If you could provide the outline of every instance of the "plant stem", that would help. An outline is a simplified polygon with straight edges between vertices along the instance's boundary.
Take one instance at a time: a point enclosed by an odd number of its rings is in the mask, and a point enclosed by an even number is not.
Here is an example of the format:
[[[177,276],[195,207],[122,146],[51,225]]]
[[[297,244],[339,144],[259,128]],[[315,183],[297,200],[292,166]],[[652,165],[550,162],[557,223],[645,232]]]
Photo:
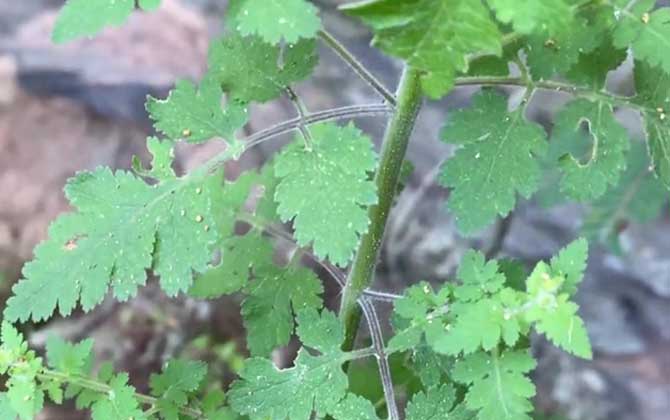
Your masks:
[[[333,36],[325,30],[321,30],[319,33],[320,38],[344,61],[352,68],[354,72],[358,75],[365,81],[387,101],[391,105],[396,106],[396,97],[349,51]]]
[[[564,92],[579,97],[606,102],[612,105],[628,107],[643,112],[656,112],[656,110],[633,102],[633,98],[614,94],[600,90],[595,90],[557,81],[546,80],[544,81],[533,81],[532,84],[537,89],[557,91]],[[525,87],[529,84],[523,78],[513,77],[484,77],[467,77],[457,78],[455,82],[455,86],[516,86]]]
[[[43,369],[42,372],[37,375],[42,381],[54,381],[62,383],[74,384],[86,389],[103,394],[109,393],[112,389],[109,385],[89,378],[79,377],[75,377],[56,371],[48,369]],[[135,393],[134,398],[142,404],[148,405],[153,407],[158,403],[158,399],[144,394]],[[192,418],[199,419],[203,417],[203,413],[199,410],[187,407],[183,407],[178,410],[183,415],[188,416]]]
[[[378,204],[370,207],[368,214],[370,221],[369,230],[362,238],[343,292],[339,316],[345,326],[345,339],[342,350],[349,351],[353,346],[361,317],[361,310],[358,305],[357,301],[367,287],[371,284],[387,220],[397,189],[397,184],[401,167],[422,100],[419,71],[406,67],[401,78],[397,94],[398,102],[396,112],[388,124],[384,139],[379,167],[375,177],[379,198]]]

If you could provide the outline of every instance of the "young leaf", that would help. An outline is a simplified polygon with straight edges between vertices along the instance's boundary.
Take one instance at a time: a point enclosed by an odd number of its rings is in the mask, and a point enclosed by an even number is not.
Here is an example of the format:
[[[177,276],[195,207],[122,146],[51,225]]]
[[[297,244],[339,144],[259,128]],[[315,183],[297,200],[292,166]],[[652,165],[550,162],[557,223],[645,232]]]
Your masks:
[[[139,420],[146,420],[146,416],[140,407],[139,403],[135,397],[135,388],[127,384],[128,380],[128,375],[124,373],[114,376],[109,384],[112,389],[103,397],[92,404],[91,411],[93,420],[126,420],[130,419]]]
[[[472,107],[457,112],[447,123],[441,135],[446,142],[464,145],[443,166],[441,178],[442,185],[453,188],[450,195],[448,207],[454,214],[460,231],[468,235],[485,227],[495,219],[496,215],[505,216],[515,207],[517,191],[527,198],[538,189],[541,173],[538,158],[544,153],[546,148],[545,133],[539,125],[526,121],[521,108],[509,114],[505,97],[492,91],[486,90],[474,97]]]
[[[111,25],[117,26],[123,24],[135,8],[135,0],[67,0],[58,17],[52,34],[53,40],[57,43],[61,43],[84,37],[95,35],[106,26]],[[139,0],[139,6],[145,10],[152,10],[161,3],[156,0]]]
[[[552,35],[568,28],[572,15],[569,5],[565,0],[487,0],[491,7],[495,11],[497,19],[506,24],[512,24],[514,30],[522,34],[529,34],[548,30]]]
[[[305,268],[291,266],[285,267],[279,267],[272,264],[271,260],[267,260],[264,265],[256,268],[255,272],[256,280],[250,284],[247,291],[248,295],[242,303],[242,313],[247,331],[247,346],[253,355],[267,355],[276,347],[288,344],[294,328],[293,311],[298,311],[305,308],[321,308],[323,302],[319,295],[323,292],[322,284],[313,272]]]
[[[306,346],[318,349],[321,354],[316,357],[301,349],[293,367],[279,371],[270,360],[254,358],[247,361],[240,375],[240,379],[234,382],[228,395],[230,403],[234,410],[241,414],[249,416],[251,420],[310,420],[313,410],[320,417],[337,410],[339,402],[345,397],[348,384],[347,378],[340,366],[348,357],[339,349],[344,335],[342,327],[334,314],[324,310],[320,317],[313,308],[298,313],[298,335],[305,335]],[[314,322],[318,323],[316,327],[310,326]]]
[[[283,49],[266,43],[256,36],[243,37],[237,34],[229,34],[213,44],[210,49],[209,56],[209,70],[212,75],[228,94],[229,100],[235,100],[243,102],[266,102],[280,96],[288,86],[307,78],[312,72],[318,61],[315,40],[304,40]]]
[[[535,368],[537,362],[525,351],[506,351],[499,356],[495,353],[490,354],[479,352],[468,356],[457,362],[452,373],[454,380],[468,386],[465,401],[468,409],[478,412],[477,419],[482,420],[498,419],[503,420],[532,420],[528,413],[533,410],[533,406],[529,400],[535,393],[535,387],[526,374]]]
[[[502,53],[501,35],[489,12],[480,1],[458,0],[369,0],[347,5],[343,8],[350,14],[359,17],[375,31],[373,44],[388,54],[404,59],[410,66],[425,71],[422,81],[423,91],[432,98],[440,98],[453,88],[455,73],[468,71],[468,55],[476,53],[490,53],[498,55]]]
[[[161,286],[166,293],[173,295],[190,287],[194,271],[204,271],[210,259],[212,245],[217,239],[215,216],[211,213],[210,192],[218,182],[215,176],[204,179],[202,174],[163,182],[150,186],[129,173],[101,168],[93,172],[82,172],[69,181],[65,193],[78,212],[60,217],[49,229],[50,239],[39,245],[35,252],[35,259],[24,267],[23,274],[25,278],[13,287],[14,296],[9,299],[4,313],[7,319],[24,321],[31,318],[36,321],[47,319],[58,305],[61,315],[69,315],[79,300],[84,310],[89,310],[102,301],[110,285],[119,300],[125,300],[134,295],[138,287],[146,282],[146,270],[151,267],[161,278]]]
[[[588,252],[588,242],[581,237],[564,248],[555,256],[550,260],[552,275],[564,277],[564,281],[561,287],[561,292],[565,292],[571,295],[575,294],[578,286],[582,281],[587,264]]]
[[[497,296],[465,304],[456,305],[452,306],[452,315],[456,320],[447,327],[441,335],[435,337],[430,344],[436,352],[449,355],[470,354],[481,348],[487,351],[495,349],[502,340],[510,347],[514,345],[519,338],[522,327],[517,318],[507,315],[508,305],[504,298]]]
[[[279,44],[282,40],[290,45],[302,38],[314,38],[321,27],[321,23],[317,14],[318,10],[312,3],[304,0],[234,0],[229,7],[229,13],[233,13],[232,23],[237,31],[245,35],[258,35],[265,41],[271,44]]]
[[[160,398],[158,405],[159,411],[164,418],[177,420],[180,418],[179,413],[179,409],[185,407],[189,401],[189,394],[195,392],[204,378],[207,372],[207,367],[203,362],[176,359],[168,362],[163,371],[159,374],[152,374],[150,378],[150,386],[152,395]]]
[[[346,266],[352,257],[361,235],[367,232],[369,223],[367,207],[377,203],[376,187],[370,176],[376,167],[377,158],[369,138],[351,124],[342,128],[332,124],[322,124],[311,127],[312,138],[308,149],[300,135],[275,158],[275,176],[281,180],[274,196],[279,205],[277,211],[283,221],[294,219],[295,237],[301,247],[312,242],[315,255],[341,266]]]
[[[581,201],[597,198],[603,195],[609,187],[618,183],[621,173],[625,169],[626,161],[625,153],[629,148],[629,141],[626,130],[615,120],[611,105],[601,102],[591,102],[583,98],[569,103],[557,116],[553,134],[552,147],[552,154],[562,155],[559,159],[563,176],[561,180],[561,190],[568,196]],[[586,157],[571,155],[564,145],[560,144],[556,139],[568,138],[569,134],[581,129],[582,123],[587,123],[591,136],[592,143]]]
[[[459,299],[463,301],[469,301],[478,300],[488,294],[493,293],[501,289],[505,283],[505,276],[499,272],[499,268],[497,262],[493,260],[486,262],[484,255],[479,252],[470,249],[462,258],[458,271],[458,277],[462,284],[454,289],[454,295]]]
[[[654,10],[656,2],[655,0],[642,0],[637,2],[630,8],[626,7],[630,2],[620,1],[622,7],[618,8],[617,12],[620,17],[613,33],[614,45],[619,48],[626,48],[630,45],[636,60],[642,60],[652,66],[662,68],[665,73],[670,73],[670,56],[664,53],[670,46],[670,27],[666,24],[670,18],[670,8],[664,7]]]
[[[69,343],[59,338],[53,336],[48,339],[46,344],[47,356],[47,362],[50,367],[68,375],[85,375],[89,373],[91,367],[93,354],[93,339],[87,339],[76,344]]]
[[[146,104],[147,111],[155,122],[155,128],[171,139],[176,140],[182,138],[192,143],[199,143],[215,137],[221,138],[229,142],[236,142],[235,132],[243,126],[248,120],[247,108],[244,104],[234,100],[229,101],[226,108],[222,108],[222,93],[221,88],[213,76],[209,75],[202,80],[199,87],[194,86],[191,82],[183,80],[179,81],[166,100],[160,100],[150,97]]]
[[[175,179],[176,175],[172,166],[174,159],[174,142],[170,140],[161,140],[155,137],[147,137],[147,148],[153,157],[152,160],[151,169],[146,169],[143,165],[139,157],[133,155],[132,166],[133,170],[136,174],[146,178],[151,178],[162,181]]]

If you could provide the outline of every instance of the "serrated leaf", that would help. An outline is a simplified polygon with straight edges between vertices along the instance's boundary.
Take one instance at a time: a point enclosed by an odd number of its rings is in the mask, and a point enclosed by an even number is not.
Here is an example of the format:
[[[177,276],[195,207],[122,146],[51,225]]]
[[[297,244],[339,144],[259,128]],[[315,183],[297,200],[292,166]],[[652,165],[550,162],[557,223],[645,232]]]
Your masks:
[[[135,388],[127,384],[128,379],[128,375],[124,373],[115,376],[109,383],[111,389],[102,397],[93,403],[91,407],[91,411],[93,420],[126,420],[130,419],[139,420],[145,420],[146,418],[135,396]]]
[[[163,371],[159,374],[152,374],[150,378],[150,386],[152,395],[159,398],[158,408],[163,418],[177,420],[180,418],[179,413],[179,409],[186,406],[189,401],[189,395],[198,389],[207,372],[207,367],[203,362],[177,359],[168,362]]]
[[[621,174],[625,169],[626,160],[625,153],[630,147],[627,133],[625,129],[614,117],[612,106],[603,102],[592,102],[582,99],[571,102],[557,115],[552,138],[552,155],[560,155],[560,168],[563,173],[561,181],[561,191],[574,199],[582,201],[597,198],[603,195],[609,187],[617,184]],[[570,135],[565,132],[577,134],[576,132],[582,129],[582,124],[587,124],[592,143],[588,149],[586,156],[575,156],[570,153],[569,147],[557,141]]]
[[[304,40],[284,48],[273,46],[264,42],[257,36],[243,37],[237,34],[230,34],[212,44],[209,54],[209,70],[212,75],[228,94],[229,99],[244,102],[266,102],[280,96],[284,91],[286,87],[305,79],[311,74],[318,61],[315,40]]]
[[[506,24],[511,24],[516,31],[522,34],[529,34],[548,30],[550,34],[565,30],[569,25],[572,15],[569,5],[563,0],[486,0],[494,11],[498,20]]]
[[[228,395],[230,403],[234,410],[241,414],[249,416],[251,420],[310,420],[313,410],[320,417],[337,409],[338,403],[345,397],[347,388],[347,377],[341,369],[341,364],[347,360],[347,356],[339,349],[340,343],[334,345],[334,340],[324,332],[317,334],[313,329],[309,329],[308,338],[305,344],[319,349],[320,355],[314,356],[301,349],[293,367],[279,371],[270,360],[254,358],[247,361],[240,375],[240,379],[234,383]],[[327,327],[328,332],[339,331],[338,337],[343,337],[342,326],[334,314],[324,311],[318,324]],[[300,325],[299,332],[303,329],[302,319],[310,322],[315,319],[314,310],[306,310],[298,315]],[[305,324],[304,328],[312,328]]]
[[[346,398],[341,401],[330,411],[330,415],[336,420],[349,420],[353,419],[360,420],[380,420],[376,413],[374,405],[366,398],[349,393]]]
[[[404,351],[417,347],[424,335],[432,337],[442,335],[444,328],[440,318],[445,312],[450,294],[450,289],[445,287],[437,295],[427,283],[421,283],[406,289],[404,298],[394,301],[394,315],[404,321],[401,326],[396,325],[396,333],[390,340],[386,348],[389,353]]]
[[[242,303],[242,313],[247,334],[247,345],[252,355],[267,355],[276,347],[288,344],[294,328],[293,311],[298,311],[305,308],[321,308],[323,302],[319,295],[323,292],[322,284],[313,272],[305,268],[292,266],[284,267],[274,266],[271,262],[261,267],[257,267],[255,274],[256,280],[250,284],[247,291],[248,295]]]
[[[53,40],[57,43],[61,43],[84,37],[94,36],[106,26],[118,26],[124,23],[135,8],[135,0],[68,0],[60,12],[56,21],[52,36]],[[138,5],[145,10],[154,10],[159,4],[160,0],[141,0]]]
[[[615,48],[612,42],[611,38],[608,33],[602,40],[599,46],[592,51],[586,54],[580,54],[578,61],[574,64],[566,74],[566,77],[577,85],[589,87],[595,90],[602,89],[605,85],[609,72],[619,67],[625,60],[627,56],[627,49]]]
[[[498,55],[502,53],[501,34],[487,9],[480,1],[458,0],[368,0],[347,5],[343,8],[350,14],[360,18],[375,31],[373,44],[388,54],[404,59],[410,66],[423,71],[422,86],[425,93],[434,98],[438,98],[446,94],[453,86],[455,73],[468,71],[468,56],[477,53],[490,53]]]
[[[456,355],[460,353],[469,354],[481,349],[488,351],[496,348],[501,341],[511,347],[516,343],[519,338],[522,327],[517,318],[507,315],[507,308],[502,299],[495,297],[480,300],[476,302],[453,306],[452,310],[455,321],[446,328],[442,334],[433,338],[430,343],[432,348],[437,352],[450,355]]]
[[[274,250],[272,244],[258,234],[250,233],[243,236],[234,236],[224,240],[221,247],[221,259],[219,263],[197,278],[188,293],[192,296],[200,298],[215,298],[241,290],[247,283],[252,267],[261,267],[271,264]]]
[[[651,169],[647,152],[642,142],[632,142],[632,148],[628,154],[627,168],[622,174],[619,184],[609,190],[598,200],[592,203],[582,226],[582,232],[588,237],[610,246],[616,252],[620,252],[618,237],[628,224],[628,222],[646,223],[656,219],[660,214],[663,207],[670,200],[670,195],[659,179],[655,177]]]
[[[457,362],[452,373],[454,380],[468,386],[465,402],[468,408],[478,412],[477,419],[482,420],[498,419],[503,420],[532,420],[528,413],[534,409],[529,399],[535,395],[535,387],[526,374],[535,368],[537,362],[525,351],[506,351],[499,356],[482,352],[472,354]]]
[[[172,166],[174,159],[174,143],[170,140],[161,140],[155,137],[147,137],[147,148],[153,157],[150,169],[144,168],[138,156],[133,156],[132,165],[133,171],[138,175],[159,180],[169,180],[177,177]]]
[[[280,181],[275,193],[278,214],[283,221],[293,220],[296,240],[301,247],[312,243],[315,255],[323,259],[327,259],[340,266],[346,266],[351,259],[362,234],[367,233],[369,222],[367,207],[377,203],[376,187],[370,176],[376,167],[377,159],[371,140],[351,124],[342,128],[332,124],[321,124],[311,127],[310,149],[305,146],[303,139],[299,136],[277,156],[274,163],[276,176]]]
[[[406,420],[460,420],[464,418],[453,412],[456,399],[456,393],[452,386],[444,383],[443,385],[430,388],[426,391],[415,394],[407,406],[406,415]]]
[[[576,240],[564,248],[555,256],[551,260],[551,266],[552,274],[564,277],[564,282],[561,287],[561,291],[564,291],[571,295],[575,294],[578,286],[582,281],[587,264],[588,252],[588,243],[585,239],[581,238]]]
[[[640,61],[636,61],[634,69],[635,82],[637,94],[635,102],[647,108],[642,113],[646,130],[648,148],[654,171],[666,187],[670,187],[670,122],[666,114],[670,107],[670,74]]]
[[[52,336],[48,338],[46,345],[47,355],[47,362],[50,367],[68,375],[88,375],[92,362],[93,339],[87,339],[75,344],[69,343],[57,337]]]
[[[617,8],[616,12],[620,17],[613,33],[614,45],[619,48],[626,48],[631,47],[636,60],[642,60],[652,66],[658,66],[666,73],[670,73],[670,56],[664,53],[670,46],[670,28],[667,23],[670,19],[670,8],[664,7],[654,10],[656,0],[644,0],[636,3],[630,8],[626,7]]]
[[[453,188],[449,197],[448,207],[454,214],[459,230],[466,234],[471,234],[485,227],[493,221],[497,215],[505,216],[515,207],[517,192],[527,198],[538,189],[541,173],[538,157],[545,153],[546,145],[546,135],[540,126],[526,120],[521,109],[508,113],[507,108],[507,101],[505,97],[492,91],[486,90],[474,97],[472,106],[455,113],[445,126],[442,136],[446,142],[464,145],[443,166],[440,181],[444,186]]]
[[[38,389],[35,379],[35,369],[28,372],[23,372],[20,374],[14,373],[6,384],[7,390],[7,398],[11,407],[17,414],[20,419],[25,420],[33,420],[37,414],[42,410],[44,402],[44,394],[42,390]]]
[[[590,24],[587,20],[580,17],[573,17],[567,25],[571,29],[558,31],[553,35],[547,30],[532,34],[528,38],[526,49],[527,60],[532,77],[537,80],[548,79],[555,75],[565,73],[578,63],[580,55],[589,53],[599,45],[601,38],[607,27],[607,22]]]
[[[23,268],[24,279],[13,287],[13,296],[9,299],[4,314],[8,319],[25,321],[31,318],[35,321],[47,319],[57,307],[62,315],[69,315],[79,301],[84,310],[89,310],[101,302],[111,285],[116,299],[125,300],[136,294],[137,288],[146,283],[146,270],[150,268],[161,277],[160,283],[164,291],[171,296],[190,288],[194,270],[204,272],[210,259],[210,250],[217,237],[215,218],[211,211],[210,190],[215,187],[218,178],[197,172],[187,177],[159,183],[151,186],[129,173],[101,168],[93,172],[82,172],[69,181],[66,187],[66,196],[78,211],[61,217],[50,227],[48,239],[35,249],[35,258]]]
[[[555,346],[559,347],[568,352],[580,357],[588,359],[592,359],[592,351],[588,335],[583,322],[577,314],[578,306],[572,302],[567,301],[567,296],[563,296],[558,299],[554,305],[550,305],[546,307],[538,307],[528,312],[528,320],[535,322],[534,326],[537,332],[544,334]]]
[[[459,266],[457,278],[463,283],[454,289],[454,294],[459,300],[466,301],[478,300],[488,294],[493,293],[501,289],[505,283],[505,276],[499,272],[497,262],[493,260],[486,262],[483,254],[473,250],[469,250],[463,257]]]
[[[315,38],[321,26],[317,8],[309,2],[304,0],[235,0],[229,7],[229,13],[233,13],[232,22],[236,30],[245,35],[257,35],[270,44],[278,44],[282,41],[290,44],[298,41],[302,38]]]
[[[166,99],[160,100],[150,97],[146,104],[147,111],[155,122],[154,127],[172,140],[183,139],[192,143],[199,143],[217,137],[231,143],[237,142],[235,135],[236,131],[245,125],[248,120],[248,112],[245,104],[231,99],[224,108],[222,104],[222,92],[220,86],[212,75],[207,75],[197,87],[192,83],[185,80],[179,81]]]

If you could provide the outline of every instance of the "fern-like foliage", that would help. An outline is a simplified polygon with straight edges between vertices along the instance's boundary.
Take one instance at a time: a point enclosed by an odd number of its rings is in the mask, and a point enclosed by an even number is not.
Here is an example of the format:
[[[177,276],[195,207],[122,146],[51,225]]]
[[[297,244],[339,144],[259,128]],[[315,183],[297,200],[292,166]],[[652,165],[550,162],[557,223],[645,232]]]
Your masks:
[[[455,279],[434,287],[422,282],[398,296],[368,290],[383,240],[383,230],[399,187],[406,149],[422,100],[440,99],[459,86],[482,86],[468,107],[446,114],[441,136],[455,151],[441,166],[440,183],[450,191],[447,206],[462,234],[473,235],[513,212],[518,203],[540,191],[539,202],[579,201],[587,211],[584,235],[612,244],[627,222],[653,220],[667,202],[670,179],[670,62],[663,46],[670,45],[669,9],[649,0],[369,0],[345,4],[344,11],[370,28],[374,46],[405,64],[397,98],[322,26],[316,3],[306,0],[230,0],[222,35],[210,43],[207,72],[200,81],[180,80],[166,98],[148,98],[146,109],[158,134],[146,140],[152,163],[133,158],[131,171],[102,168],[76,174],[64,189],[74,211],[58,217],[26,266],[4,309],[0,349],[0,374],[8,377],[0,397],[0,419],[33,419],[46,404],[70,401],[96,419],[305,420],[328,417],[337,420],[530,419],[535,388],[529,375],[537,365],[528,343],[534,333],[576,357],[592,357],[587,331],[574,298],[586,270],[587,242],[579,238],[547,262],[538,262],[529,274],[518,261],[488,259],[473,249],[464,255]],[[150,377],[150,395],[138,394],[125,373],[116,373],[108,362],[95,369],[93,342],[68,343],[54,337],[48,340],[44,359],[28,347],[23,335],[9,322],[46,321],[56,313],[67,317],[78,307],[92,311],[108,294],[121,301],[131,299],[153,276],[167,295],[209,300],[233,294],[240,300],[249,358],[228,390],[212,389],[204,362],[175,358]],[[310,112],[297,93],[318,67],[321,40],[384,98],[385,103]],[[107,26],[119,26],[138,8],[147,11],[160,6],[160,0],[67,0],[57,19],[52,37],[57,43],[94,35]],[[235,181],[224,178],[224,165],[264,141],[296,131],[262,169],[244,171]],[[257,105],[284,98],[295,107],[297,117],[244,138],[242,134]],[[373,357],[378,364],[383,405],[355,393],[346,372],[355,360]],[[178,142],[200,143],[222,139],[226,150],[187,174],[172,167]],[[525,113],[540,89],[571,95],[547,131]],[[391,119],[380,154],[371,138],[354,125],[334,121],[387,113]],[[609,90],[608,75],[625,61],[630,50],[634,65],[635,95],[627,96]],[[333,313],[322,297],[321,271],[344,285],[341,315]],[[394,299],[393,336],[384,339],[371,298]],[[404,415],[398,410],[389,356],[403,360],[407,400]],[[622,107],[639,112],[646,138],[632,140],[615,113]],[[291,366],[278,367],[269,357],[296,337],[303,344]],[[362,308],[373,339],[370,347],[356,348],[357,304]],[[508,95],[494,89],[500,86],[516,87],[521,95]]]

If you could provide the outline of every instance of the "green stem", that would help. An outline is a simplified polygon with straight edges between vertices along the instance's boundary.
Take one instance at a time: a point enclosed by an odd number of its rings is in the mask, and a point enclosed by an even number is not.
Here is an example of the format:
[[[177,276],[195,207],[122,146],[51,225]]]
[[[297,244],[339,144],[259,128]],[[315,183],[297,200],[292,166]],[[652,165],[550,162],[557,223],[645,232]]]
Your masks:
[[[345,62],[351,67],[354,72],[366,82],[386,100],[390,104],[394,106],[396,105],[396,97],[361,63],[358,60],[350,51],[333,36],[325,30],[321,30],[319,33],[320,38]]]
[[[537,89],[556,91],[567,93],[579,97],[606,102],[614,106],[623,106],[643,112],[656,112],[656,110],[633,102],[633,98],[610,93],[606,91],[589,89],[562,82],[549,80],[543,81],[533,81],[533,86]],[[456,79],[455,86],[515,86],[526,87],[528,82],[522,78],[514,77],[464,77]]]
[[[44,369],[36,376],[43,381],[55,381],[61,383],[66,383],[76,385],[89,390],[103,394],[109,393],[112,389],[109,385],[89,378],[71,376],[57,371]],[[159,400],[156,398],[143,394],[135,393],[134,398],[141,403],[152,407],[156,406]],[[203,418],[203,413],[199,410],[187,407],[182,407],[178,411],[183,415],[198,419]]]
[[[401,167],[422,100],[419,71],[406,66],[399,85],[397,97],[398,103],[397,108],[387,127],[384,139],[379,167],[375,177],[379,198],[378,204],[370,207],[368,214],[370,221],[369,230],[362,238],[343,292],[339,316],[345,326],[345,341],[342,349],[347,351],[352,349],[361,318],[361,310],[356,302],[367,287],[371,284],[387,220],[397,189],[397,185]]]

